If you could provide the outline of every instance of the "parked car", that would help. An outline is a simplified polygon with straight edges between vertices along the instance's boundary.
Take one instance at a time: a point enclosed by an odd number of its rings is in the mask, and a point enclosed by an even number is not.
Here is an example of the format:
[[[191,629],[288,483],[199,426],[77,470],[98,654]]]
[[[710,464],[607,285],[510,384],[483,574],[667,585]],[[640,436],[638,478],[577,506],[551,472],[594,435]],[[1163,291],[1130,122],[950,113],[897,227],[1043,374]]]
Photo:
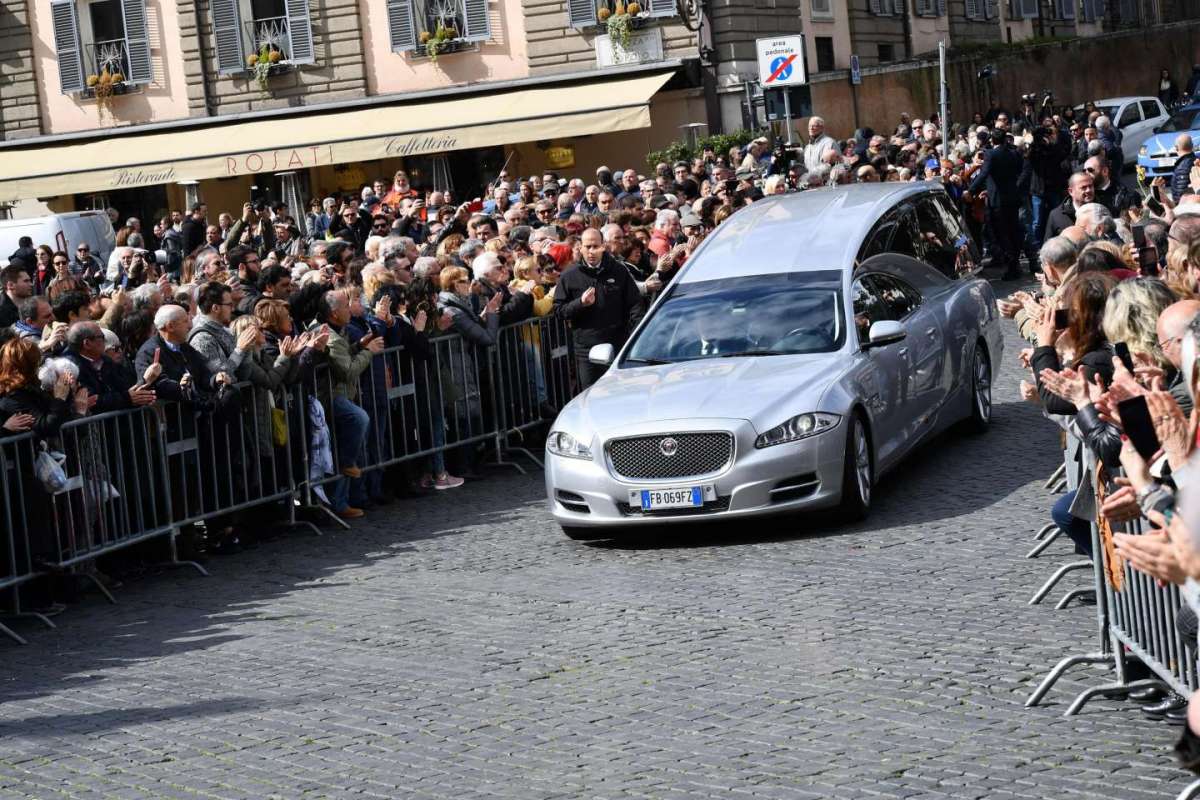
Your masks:
[[[1146,138],[1153,133],[1155,128],[1167,121],[1170,116],[1158,98],[1148,96],[1112,98],[1094,101],[1095,108],[1110,118],[1121,134],[1121,147],[1125,164],[1130,165],[1135,163],[1139,149]],[[1080,105],[1075,107],[1077,113],[1082,112],[1086,106]]]
[[[34,247],[46,244],[73,257],[76,248],[82,241],[90,245],[91,253],[105,264],[115,245],[115,235],[110,219],[104,210],[93,210],[62,213],[24,219],[0,220],[0,263],[6,264],[10,255],[18,249],[19,239],[24,236],[30,236]]]
[[[1137,179],[1144,188],[1156,178],[1162,176],[1169,177],[1173,171],[1178,155],[1175,149],[1175,140],[1180,132],[1191,132],[1194,143],[1200,146],[1200,101],[1193,101],[1179,108],[1145,140],[1139,149],[1137,160]]]
[[[601,538],[636,525],[746,518],[838,505],[849,518],[867,513],[876,481],[922,442],[959,421],[982,431],[990,422],[992,369],[1002,358],[1003,343],[993,289],[978,276],[977,252],[955,207],[939,184],[882,182],[771,197],[740,210],[703,242],[617,355],[609,344],[592,348],[588,358],[611,368],[560,412],[548,437],[545,477],[551,512],[571,539]]]

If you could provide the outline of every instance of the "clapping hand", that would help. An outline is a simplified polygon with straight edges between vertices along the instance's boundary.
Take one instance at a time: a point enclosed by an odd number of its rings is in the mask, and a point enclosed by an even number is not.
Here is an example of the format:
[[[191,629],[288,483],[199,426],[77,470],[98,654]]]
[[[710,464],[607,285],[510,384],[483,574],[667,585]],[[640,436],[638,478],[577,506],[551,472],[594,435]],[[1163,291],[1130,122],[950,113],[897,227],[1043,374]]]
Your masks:
[[[57,374],[53,388],[53,396],[59,400],[65,400],[70,396],[72,387],[74,382],[72,376],[65,371]]]
[[[1177,403],[1169,393],[1159,390],[1146,394],[1146,402],[1158,439],[1173,470],[1182,468],[1189,454],[1190,434],[1188,421]]]
[[[1055,322],[1055,309],[1049,305],[1042,309],[1036,330],[1038,346],[1053,346],[1057,338],[1058,332]]]
[[[393,298],[385,294],[379,298],[373,310],[375,317],[388,326],[393,325],[393,319],[391,311]]]
[[[1046,389],[1061,398],[1073,404],[1078,409],[1090,404],[1091,400],[1086,377],[1080,372],[1070,367],[1059,372],[1049,369],[1043,369],[1040,376],[1042,384]]]
[[[87,389],[83,387],[76,388],[73,398],[73,407],[77,415],[85,415],[92,406],[94,406],[98,399],[98,395],[92,395],[88,393]]]
[[[306,335],[298,337],[286,336],[280,341],[279,346],[280,354],[289,358],[294,357],[300,353],[306,346]]]
[[[9,432],[17,433],[29,430],[33,427],[35,420],[33,416],[23,412],[12,415],[3,423],[2,427]]]
[[[497,290],[488,301],[483,312],[486,314],[494,314],[498,312],[502,298],[502,294]]]
[[[423,308],[418,311],[413,320],[413,327],[418,332],[424,332],[425,329],[428,322],[428,316],[426,311]]]
[[[156,399],[156,393],[151,389],[142,384],[137,384],[129,389],[128,394],[130,400],[134,406],[143,406],[153,404]]]
[[[237,349],[245,352],[254,350],[258,340],[259,332],[257,328],[251,325],[243,329],[237,338],[236,347]]]
[[[1119,533],[1115,534],[1114,541],[1117,551],[1135,569],[1157,579],[1159,585],[1172,584],[1180,585],[1185,582],[1186,576],[1178,559],[1167,532],[1161,529],[1154,529],[1144,534],[1138,535]]]
[[[595,287],[590,287],[584,291],[580,298],[581,302],[584,306],[590,306],[594,304],[596,297],[596,291]]]

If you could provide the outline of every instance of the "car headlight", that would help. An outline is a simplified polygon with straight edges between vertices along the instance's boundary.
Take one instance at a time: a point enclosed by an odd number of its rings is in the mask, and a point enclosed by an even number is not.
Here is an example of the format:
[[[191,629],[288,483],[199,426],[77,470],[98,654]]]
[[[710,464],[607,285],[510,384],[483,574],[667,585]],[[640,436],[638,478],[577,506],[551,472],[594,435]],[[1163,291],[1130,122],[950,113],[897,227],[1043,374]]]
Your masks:
[[[546,447],[548,451],[558,456],[591,460],[592,455],[589,447],[568,433],[561,431],[552,431],[547,438]]]
[[[1144,145],[1139,148],[1138,155],[1144,157],[1148,155],[1148,148]]]
[[[793,417],[777,426],[758,436],[755,441],[755,448],[762,448],[795,441],[817,435],[837,425],[841,418],[840,415],[821,412],[801,414]]]

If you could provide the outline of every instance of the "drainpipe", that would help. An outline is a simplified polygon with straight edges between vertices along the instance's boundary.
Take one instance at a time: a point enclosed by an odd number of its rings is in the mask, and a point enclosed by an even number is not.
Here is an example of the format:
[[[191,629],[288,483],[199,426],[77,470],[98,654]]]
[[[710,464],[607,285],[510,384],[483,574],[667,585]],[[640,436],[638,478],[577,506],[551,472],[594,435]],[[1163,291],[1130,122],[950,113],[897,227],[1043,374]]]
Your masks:
[[[901,60],[907,60],[912,58],[914,54],[914,46],[912,26],[912,21],[909,10],[909,4],[908,0],[902,0],[903,9],[902,18],[904,33],[904,37],[906,50],[904,56]]]
[[[207,59],[202,26],[203,15],[201,11],[201,0],[196,0],[193,9],[195,16],[195,26],[197,38],[198,54],[201,72],[200,79],[206,116],[214,116],[214,111],[211,101],[207,75]]]

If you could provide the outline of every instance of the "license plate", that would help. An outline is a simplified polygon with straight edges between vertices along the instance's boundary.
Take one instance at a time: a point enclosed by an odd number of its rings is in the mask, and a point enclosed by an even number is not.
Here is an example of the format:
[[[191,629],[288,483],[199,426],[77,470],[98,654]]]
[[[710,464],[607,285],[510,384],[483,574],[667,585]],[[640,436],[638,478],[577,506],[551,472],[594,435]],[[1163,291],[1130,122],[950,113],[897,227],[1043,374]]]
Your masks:
[[[699,486],[641,490],[639,494],[641,507],[644,511],[648,511],[673,508],[698,507],[703,506],[703,489]]]

